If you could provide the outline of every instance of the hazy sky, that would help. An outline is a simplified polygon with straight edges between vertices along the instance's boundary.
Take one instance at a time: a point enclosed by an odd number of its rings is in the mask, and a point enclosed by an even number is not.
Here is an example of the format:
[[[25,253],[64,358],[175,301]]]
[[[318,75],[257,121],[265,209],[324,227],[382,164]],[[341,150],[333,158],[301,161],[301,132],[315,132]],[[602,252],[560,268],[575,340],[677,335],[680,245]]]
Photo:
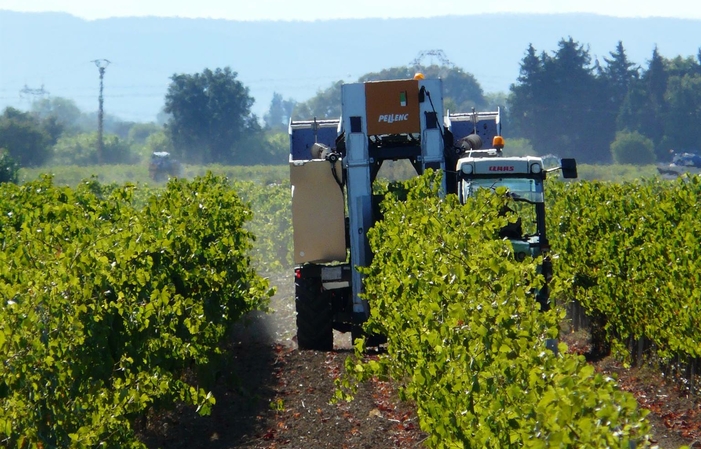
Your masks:
[[[0,9],[31,12],[51,11],[68,13],[89,20],[111,17],[130,16],[169,16],[215,18],[235,20],[319,20],[341,18],[362,18],[373,17],[386,18],[419,17],[450,15],[464,15],[495,12],[534,13],[557,13],[582,12],[623,17],[668,17],[701,19],[701,3],[697,0],[578,0],[510,0],[488,1],[450,0],[295,0],[255,0],[249,1],[233,0],[13,0],[0,0]],[[478,5],[485,5],[483,10]]]

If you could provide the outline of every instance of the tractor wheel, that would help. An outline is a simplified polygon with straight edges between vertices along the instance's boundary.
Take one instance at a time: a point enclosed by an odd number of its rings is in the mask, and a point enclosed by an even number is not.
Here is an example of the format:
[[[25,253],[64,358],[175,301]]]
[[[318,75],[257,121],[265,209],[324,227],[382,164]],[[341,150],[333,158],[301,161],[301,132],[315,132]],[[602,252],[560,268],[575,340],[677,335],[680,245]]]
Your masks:
[[[362,325],[353,325],[351,333],[351,341],[354,346],[357,339],[366,338],[366,347],[378,347],[383,344],[387,344],[387,337],[383,335],[375,334],[368,334],[362,329]]]
[[[324,294],[318,280],[311,280],[297,279],[295,293],[297,333],[297,339],[299,350],[312,350],[329,351],[333,349],[332,310],[328,295]]]

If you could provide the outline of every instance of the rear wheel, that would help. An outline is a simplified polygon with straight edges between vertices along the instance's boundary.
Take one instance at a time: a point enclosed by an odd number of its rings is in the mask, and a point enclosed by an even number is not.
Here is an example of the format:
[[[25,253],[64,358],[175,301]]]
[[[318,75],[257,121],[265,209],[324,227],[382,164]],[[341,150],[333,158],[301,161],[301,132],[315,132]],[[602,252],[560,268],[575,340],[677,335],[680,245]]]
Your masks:
[[[324,294],[319,280],[297,279],[295,293],[297,333],[298,348],[304,350],[315,350],[328,351],[333,349],[333,336],[331,303],[328,295]]]
[[[351,336],[351,341],[354,346],[357,339],[365,339],[365,347],[378,347],[383,344],[386,344],[388,340],[386,336],[377,334],[369,334],[364,331],[361,325],[353,325]]]

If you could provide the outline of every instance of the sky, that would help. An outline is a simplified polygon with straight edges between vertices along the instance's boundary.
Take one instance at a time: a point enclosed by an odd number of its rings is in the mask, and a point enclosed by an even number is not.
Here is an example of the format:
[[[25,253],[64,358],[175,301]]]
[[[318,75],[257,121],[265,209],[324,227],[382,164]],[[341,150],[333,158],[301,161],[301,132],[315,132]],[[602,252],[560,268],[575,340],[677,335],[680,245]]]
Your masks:
[[[535,14],[586,13],[631,18],[663,17],[701,20],[701,0],[578,0],[502,0],[498,1],[438,0],[271,0],[0,0],[0,10],[27,12],[62,12],[87,20],[142,16],[225,19],[241,21],[272,20],[308,21],[361,18],[406,18],[467,15],[487,13],[531,13]],[[152,81],[119,85],[120,75],[128,71],[140,70],[149,75],[164,71],[162,67],[140,61],[114,60],[113,55],[100,53],[72,66],[62,54],[49,65],[42,60],[39,67],[23,61],[26,68],[22,75],[12,79],[13,84],[0,79],[0,109],[7,105],[20,106],[22,100],[18,94],[25,87],[37,88],[45,86],[50,94],[75,99],[82,109],[94,107],[95,68],[90,59],[106,57],[114,61],[108,70],[109,83],[106,97],[111,103],[111,112],[124,119],[137,120],[152,120],[160,106],[171,73],[193,70],[169,66],[159,82]],[[274,91],[299,101],[311,97],[315,91],[337,80],[352,81],[369,71],[381,68],[354,71],[344,66],[327,72],[322,76],[292,78],[286,73],[265,75],[239,68],[240,79],[249,87],[256,100],[253,111],[260,116],[266,112]],[[505,92],[518,74],[517,57],[513,59],[513,70],[500,70],[497,75],[480,67],[458,62],[461,67],[469,67],[469,72],[475,75],[486,92]],[[72,83],[58,81],[56,73],[64,74],[73,71],[89,74],[90,82],[72,77]],[[484,22],[472,21],[467,18],[464,29],[484,33]],[[400,65],[409,62],[420,48],[393,65]],[[696,41],[690,55],[698,52],[698,38],[689,36],[689,41]],[[444,30],[449,39],[463,30]],[[156,107],[136,102],[135,95],[145,103],[149,98]],[[496,23],[493,29],[507,37],[509,30],[501,30]],[[638,56],[634,61],[643,64],[647,54],[643,57]],[[27,30],[33,36],[42,33],[38,30]],[[458,58],[458,53],[453,52],[448,58]],[[613,50],[611,42],[605,51]],[[405,42],[399,34],[396,40]],[[310,36],[311,42],[320,36]],[[537,49],[552,50],[551,46]],[[3,26],[0,22],[0,36]]]
[[[306,21],[351,18],[400,18],[454,15],[468,15],[486,13],[571,13],[580,12],[621,17],[668,17],[694,19],[701,19],[701,2],[693,0],[578,0],[509,0],[474,2],[466,0],[350,0],[343,1],[325,0],[256,0],[250,1],[232,0],[14,0],[0,0],[0,9],[27,12],[65,12],[84,19],[91,20],[113,17],[144,16],[205,18],[252,21],[259,20],[301,20]],[[479,9],[480,4],[489,8]]]

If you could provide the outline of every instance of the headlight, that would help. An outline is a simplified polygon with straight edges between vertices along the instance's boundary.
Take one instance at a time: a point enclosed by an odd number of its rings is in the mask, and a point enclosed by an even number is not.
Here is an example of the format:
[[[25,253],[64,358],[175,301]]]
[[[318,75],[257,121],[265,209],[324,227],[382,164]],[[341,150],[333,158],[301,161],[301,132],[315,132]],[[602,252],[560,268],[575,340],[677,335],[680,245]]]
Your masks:
[[[536,174],[541,172],[542,169],[540,164],[538,163],[536,163],[531,165],[531,172]]]
[[[463,164],[461,168],[462,168],[462,172],[466,174],[471,174],[473,171],[473,166],[470,164]]]

